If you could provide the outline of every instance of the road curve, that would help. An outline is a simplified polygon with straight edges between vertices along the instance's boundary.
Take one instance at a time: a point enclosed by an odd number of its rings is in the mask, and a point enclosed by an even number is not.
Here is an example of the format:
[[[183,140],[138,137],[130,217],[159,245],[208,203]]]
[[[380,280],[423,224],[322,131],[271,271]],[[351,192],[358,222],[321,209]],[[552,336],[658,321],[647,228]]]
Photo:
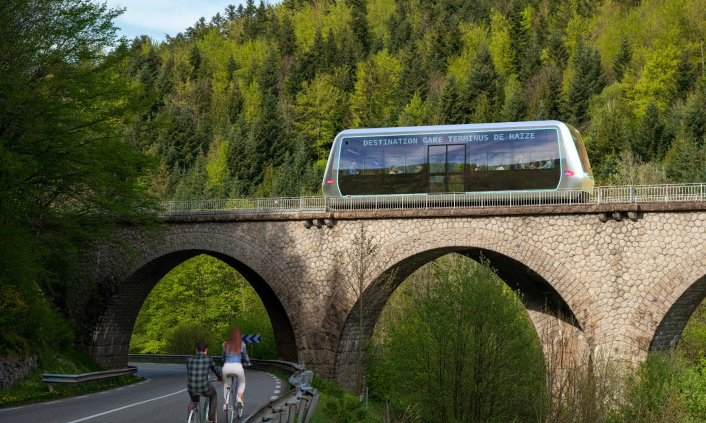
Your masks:
[[[189,398],[186,388],[186,370],[183,364],[130,363],[138,368],[136,375],[145,377],[144,381],[136,384],[88,395],[0,410],[0,421],[18,423],[77,423],[81,422],[118,423],[133,423],[137,421],[145,421],[157,423],[186,422]],[[287,382],[267,373],[246,369],[245,377],[247,383],[244,398],[244,418],[257,410],[272,399],[281,395],[286,388]],[[222,382],[214,382],[219,395],[219,421],[223,422],[225,418],[222,408]]]

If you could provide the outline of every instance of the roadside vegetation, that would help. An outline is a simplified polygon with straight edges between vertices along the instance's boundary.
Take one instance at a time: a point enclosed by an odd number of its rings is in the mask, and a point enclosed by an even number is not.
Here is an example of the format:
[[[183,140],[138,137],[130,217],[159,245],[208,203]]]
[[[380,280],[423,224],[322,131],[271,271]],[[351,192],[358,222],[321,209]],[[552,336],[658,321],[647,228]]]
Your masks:
[[[44,356],[40,360],[41,366],[33,371],[23,380],[15,383],[10,389],[0,391],[0,408],[13,407],[33,403],[50,401],[66,397],[81,395],[102,391],[134,383],[143,380],[137,376],[124,376],[74,384],[53,383],[53,392],[49,392],[47,385],[42,379],[44,373],[67,374],[78,374],[95,372],[105,370],[89,357],[84,354],[74,351],[68,350],[61,353]]]

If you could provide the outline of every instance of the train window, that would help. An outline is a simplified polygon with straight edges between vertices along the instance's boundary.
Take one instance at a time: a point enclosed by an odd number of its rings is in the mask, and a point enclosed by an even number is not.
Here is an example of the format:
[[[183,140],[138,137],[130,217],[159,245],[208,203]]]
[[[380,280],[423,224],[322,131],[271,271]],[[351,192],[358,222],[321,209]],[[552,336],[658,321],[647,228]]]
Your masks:
[[[532,161],[536,163],[537,168],[542,169],[550,169],[554,167],[555,156],[553,151],[535,151],[531,153]]]
[[[382,164],[381,166],[382,158],[374,156],[370,157],[370,156],[365,158],[365,166],[363,174],[368,175],[377,175],[382,173]]]
[[[448,158],[449,172],[454,172],[456,173],[465,171],[465,145],[448,145]]]
[[[529,151],[525,150],[516,150],[514,153],[514,162],[512,168],[515,170],[526,170],[530,168],[531,161],[529,160],[530,154],[529,156]]]
[[[403,173],[405,163],[404,156],[386,156],[386,172],[390,174],[396,174]]]
[[[424,162],[424,156],[420,155],[410,155],[405,157],[405,166],[404,173],[418,173],[422,171],[422,165]]]
[[[471,154],[468,161],[469,162],[471,171],[483,171],[487,170],[487,167],[484,155],[476,154]]]
[[[490,153],[488,156],[488,166],[490,170],[496,170],[501,171],[510,169],[510,165],[512,161],[510,152],[500,152],[498,153]]]

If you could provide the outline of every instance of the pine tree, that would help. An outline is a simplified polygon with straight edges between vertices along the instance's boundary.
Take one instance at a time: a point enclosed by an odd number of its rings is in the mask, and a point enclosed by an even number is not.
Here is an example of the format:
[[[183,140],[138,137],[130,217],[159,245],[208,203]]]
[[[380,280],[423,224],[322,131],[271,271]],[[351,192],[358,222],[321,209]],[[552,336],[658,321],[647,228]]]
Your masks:
[[[613,71],[616,81],[620,81],[622,80],[626,70],[629,68],[632,57],[632,48],[626,35],[621,39],[619,51],[616,56],[615,61],[613,65]]]
[[[512,47],[513,56],[511,73],[519,75],[522,68],[529,42],[528,37],[528,31],[523,22],[524,0],[513,0],[510,6],[508,15],[510,40]]]
[[[398,86],[398,104],[402,106],[406,105],[416,92],[422,99],[426,98],[428,76],[424,72],[422,60],[419,56],[413,56],[410,60],[402,62],[404,63]]]
[[[557,30],[551,31],[551,33],[547,42],[546,51],[550,63],[560,70],[565,69],[568,59],[568,54],[562,33]]]
[[[650,161],[663,158],[666,151],[663,144],[663,139],[665,126],[660,117],[659,110],[653,101],[646,107],[644,115],[637,126],[632,144],[633,151],[646,161]]]
[[[277,29],[277,36],[275,41],[277,44],[277,49],[281,57],[293,55],[297,45],[297,37],[294,31],[294,27],[288,13],[284,13],[282,16],[282,20]]]
[[[351,19],[352,31],[365,54],[369,53],[370,43],[370,38],[367,17],[367,0],[346,0],[345,2],[351,9]]]
[[[231,53],[227,62],[226,66],[227,80],[232,81],[234,77],[234,72],[236,72],[239,68],[238,64],[235,59],[232,53]]]
[[[490,108],[492,111],[498,103],[500,95],[500,79],[493,62],[492,56],[486,45],[482,44],[476,58],[476,60],[460,93],[460,99],[464,109],[464,113],[469,119],[474,115],[476,106],[482,104],[484,108]],[[485,99],[480,103],[476,103],[482,96]],[[488,113],[484,111],[480,114],[487,117]]]
[[[257,138],[257,143],[266,147],[266,161],[276,166],[282,163],[286,150],[286,146],[285,142],[283,120],[278,108],[279,93],[278,88],[278,58],[275,51],[272,49],[264,61],[258,81],[258,85],[261,91],[262,97],[262,116],[258,131],[253,131],[253,136]]]
[[[580,43],[575,57],[573,61],[574,69],[574,74],[569,83],[569,87],[567,91],[567,100],[566,105],[567,117],[571,123],[578,125],[584,122],[588,119],[588,108],[589,100],[595,95],[599,94],[605,85],[605,79],[603,75],[600,53],[595,49]]]
[[[444,121],[445,124],[459,124],[466,123],[468,119],[464,113],[460,98],[459,97],[459,91],[455,76],[452,73],[447,79],[444,86],[442,98],[442,106]]]
[[[190,74],[191,78],[196,78],[199,74],[201,67],[202,61],[200,49],[196,43],[193,43],[191,48],[189,54],[188,62],[191,70]]]
[[[686,49],[682,49],[676,76],[676,98],[680,99],[684,99],[691,90],[694,85],[694,83],[697,79],[695,74],[694,67],[691,63],[691,59],[689,53]]]

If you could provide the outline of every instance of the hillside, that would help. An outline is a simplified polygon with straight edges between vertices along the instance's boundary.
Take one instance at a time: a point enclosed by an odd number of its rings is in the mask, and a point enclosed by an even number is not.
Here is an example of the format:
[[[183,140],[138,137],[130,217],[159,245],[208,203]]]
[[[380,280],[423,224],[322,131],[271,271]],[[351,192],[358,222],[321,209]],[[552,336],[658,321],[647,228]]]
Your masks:
[[[161,171],[151,190],[163,200],[318,194],[321,171],[336,132],[348,128],[555,119],[572,123],[583,132],[598,184],[685,182],[705,181],[704,150],[706,127],[706,78],[704,74],[704,42],[706,38],[706,7],[701,0],[589,1],[530,0],[465,2],[461,0],[426,1],[364,0],[328,1],[285,1],[275,6],[249,1],[245,7],[231,7],[207,21],[204,17],[185,31],[158,44],[145,37],[133,40],[129,74],[152,92],[152,107],[143,119],[156,125],[139,147],[161,159]]]

